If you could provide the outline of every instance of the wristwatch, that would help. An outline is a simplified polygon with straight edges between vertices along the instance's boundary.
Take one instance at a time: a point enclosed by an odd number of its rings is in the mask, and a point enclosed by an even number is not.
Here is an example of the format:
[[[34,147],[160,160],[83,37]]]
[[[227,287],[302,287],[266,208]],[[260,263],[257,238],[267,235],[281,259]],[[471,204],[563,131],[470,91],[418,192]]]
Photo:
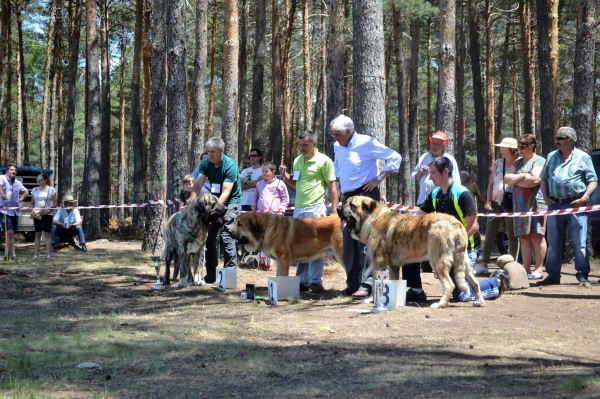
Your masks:
[[[590,200],[590,197],[585,194],[584,193],[582,197],[583,197],[586,201],[589,205]]]
[[[382,181],[383,179],[384,178],[380,175],[377,175],[376,179],[379,181]]]

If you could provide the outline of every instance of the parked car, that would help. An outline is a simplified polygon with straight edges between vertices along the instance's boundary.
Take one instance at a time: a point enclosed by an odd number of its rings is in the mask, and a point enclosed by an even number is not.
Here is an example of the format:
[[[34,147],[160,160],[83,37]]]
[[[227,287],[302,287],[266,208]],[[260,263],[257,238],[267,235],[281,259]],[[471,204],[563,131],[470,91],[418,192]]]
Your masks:
[[[42,169],[30,166],[19,166],[17,169],[17,174],[16,179],[20,181],[29,192],[29,195],[20,204],[21,207],[30,207],[32,198],[31,193],[32,189],[38,186],[36,179],[40,173],[46,173],[50,176],[53,172],[53,170],[47,169]],[[24,234],[26,241],[33,242],[35,237],[33,220],[30,216],[31,212],[30,210],[22,210],[17,231]],[[0,168],[0,174],[6,174],[6,168]]]

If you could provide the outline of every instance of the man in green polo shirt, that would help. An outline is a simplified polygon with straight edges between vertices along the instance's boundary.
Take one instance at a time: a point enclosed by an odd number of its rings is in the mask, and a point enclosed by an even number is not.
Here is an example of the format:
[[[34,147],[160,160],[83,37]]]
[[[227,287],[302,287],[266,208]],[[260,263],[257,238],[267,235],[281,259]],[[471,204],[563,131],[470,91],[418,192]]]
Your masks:
[[[207,141],[205,146],[209,156],[202,161],[198,167],[199,175],[192,188],[190,196],[190,201],[199,195],[206,179],[210,182],[210,190],[212,194],[218,197],[220,203],[227,207],[227,212],[221,221],[210,223],[206,244],[206,271],[205,283],[212,283],[216,282],[216,269],[218,262],[218,256],[216,244],[217,233],[221,230],[221,247],[225,249],[224,268],[235,268],[237,259],[236,243],[230,234],[230,230],[236,217],[240,214],[242,193],[238,164],[230,157],[224,154],[224,141],[218,137],[212,137]]]
[[[282,165],[281,172],[288,186],[296,191],[295,209],[293,217],[300,219],[322,217],[326,216],[325,196],[328,188],[332,204],[332,209],[337,209],[338,203],[338,196],[335,183],[336,179],[333,163],[331,159],[316,149],[317,135],[310,131],[304,131],[298,137],[298,144],[301,154],[294,161],[292,174],[286,172],[286,166]],[[300,290],[318,293],[323,291],[322,279],[324,264],[324,258],[308,263],[298,263],[296,275],[300,277]]]

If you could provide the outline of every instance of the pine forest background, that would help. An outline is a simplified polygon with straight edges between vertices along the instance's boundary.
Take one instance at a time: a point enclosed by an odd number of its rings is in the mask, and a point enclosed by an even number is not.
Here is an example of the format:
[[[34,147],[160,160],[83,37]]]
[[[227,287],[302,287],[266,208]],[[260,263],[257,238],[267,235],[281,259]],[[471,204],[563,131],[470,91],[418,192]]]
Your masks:
[[[354,119],[357,131],[375,136],[403,155],[403,169],[386,182],[385,192],[389,201],[414,205],[415,189],[408,178],[421,153],[427,150],[427,136],[440,129],[447,132],[460,168],[468,170],[481,189],[486,189],[490,164],[499,156],[494,147],[501,139],[532,132],[538,138],[540,155],[554,150],[553,135],[558,126],[573,126],[579,135],[578,146],[588,152],[597,147],[600,68],[599,8],[595,0],[270,0],[152,0],[0,0],[0,158],[3,162],[54,169],[53,184],[59,191],[59,200],[69,193],[77,196],[80,205],[137,202],[176,197],[182,187],[182,178],[197,166],[207,138],[218,135],[226,141],[226,153],[245,166],[250,147],[262,148],[264,161],[290,165],[296,155],[295,138],[304,129],[318,133],[320,150],[333,157],[333,142],[326,125],[341,112]],[[154,247],[165,212],[160,206],[142,209],[110,211],[84,211],[86,235],[96,238],[111,217],[133,216],[133,225],[145,231],[143,249]]]

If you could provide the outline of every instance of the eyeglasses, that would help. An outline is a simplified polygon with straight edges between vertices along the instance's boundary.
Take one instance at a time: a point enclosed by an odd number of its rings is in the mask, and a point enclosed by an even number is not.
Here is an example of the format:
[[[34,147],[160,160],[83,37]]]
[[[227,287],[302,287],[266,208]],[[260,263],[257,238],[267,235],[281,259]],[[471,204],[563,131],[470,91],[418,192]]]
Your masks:
[[[554,138],[558,141],[560,141],[565,140],[570,138],[566,136],[565,136],[558,136]]]
[[[36,179],[37,181],[41,181],[46,180],[42,177],[37,177]]]
[[[250,158],[258,157],[258,155],[256,154],[250,154],[249,157]]]
[[[523,144],[519,145],[518,148],[522,150],[529,147],[527,146],[529,145]]]

